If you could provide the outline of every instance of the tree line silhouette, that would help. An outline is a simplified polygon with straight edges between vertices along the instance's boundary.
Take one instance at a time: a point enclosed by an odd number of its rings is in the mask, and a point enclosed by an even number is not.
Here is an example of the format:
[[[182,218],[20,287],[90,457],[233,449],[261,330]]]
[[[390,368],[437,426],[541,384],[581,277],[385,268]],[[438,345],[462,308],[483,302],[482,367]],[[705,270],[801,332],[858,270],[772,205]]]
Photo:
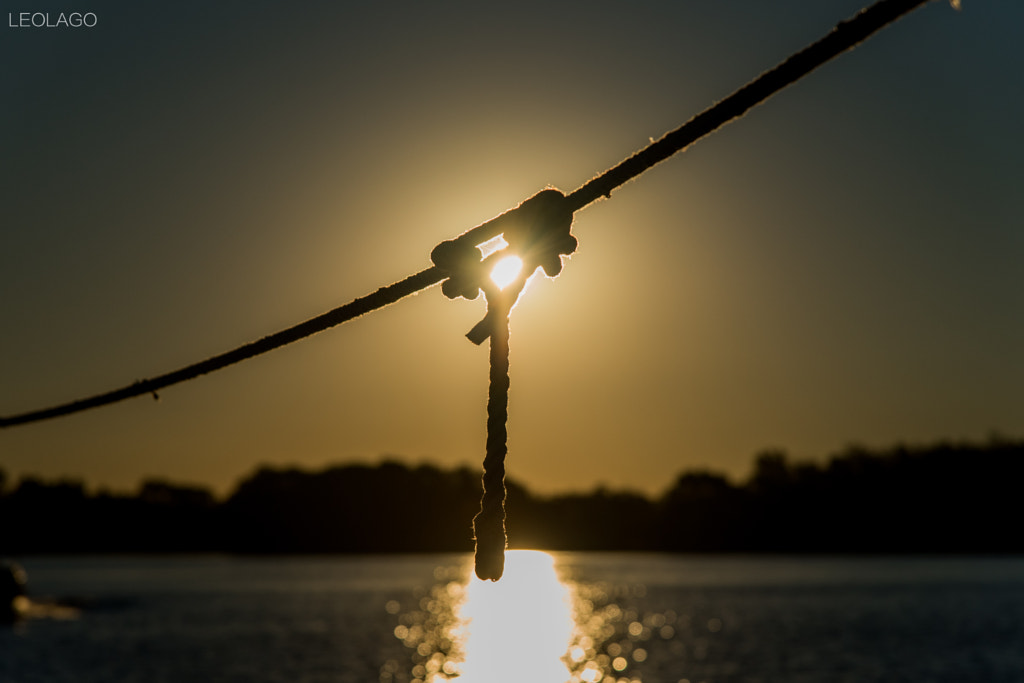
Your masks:
[[[509,546],[563,550],[617,550],[691,552],[870,553],[1024,553],[1024,538],[1018,531],[1020,484],[1024,470],[1024,442],[993,437],[987,444],[940,444],[873,451],[853,446],[821,462],[795,462],[779,449],[757,454],[749,478],[735,484],[724,475],[706,470],[683,472],[665,494],[655,500],[635,493],[600,488],[590,492],[540,497],[514,481],[506,481]],[[262,467],[244,479],[226,499],[219,500],[205,488],[152,480],[143,482],[136,494],[88,493],[82,481],[44,481],[30,476],[11,486],[0,469],[0,554],[144,552],[304,553],[363,553],[471,551],[471,521],[480,504],[480,473],[467,467],[446,470],[433,466],[385,462],[378,465],[342,465],[314,472],[291,468]]]

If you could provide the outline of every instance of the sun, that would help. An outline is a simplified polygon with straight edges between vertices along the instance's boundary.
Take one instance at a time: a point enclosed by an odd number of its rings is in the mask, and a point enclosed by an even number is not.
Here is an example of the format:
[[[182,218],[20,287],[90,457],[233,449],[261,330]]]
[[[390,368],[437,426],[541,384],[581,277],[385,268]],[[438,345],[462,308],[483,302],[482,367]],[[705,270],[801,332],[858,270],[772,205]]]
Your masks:
[[[491,271],[490,278],[499,289],[503,289],[516,280],[523,268],[523,261],[517,256],[511,255],[503,258],[496,263]]]

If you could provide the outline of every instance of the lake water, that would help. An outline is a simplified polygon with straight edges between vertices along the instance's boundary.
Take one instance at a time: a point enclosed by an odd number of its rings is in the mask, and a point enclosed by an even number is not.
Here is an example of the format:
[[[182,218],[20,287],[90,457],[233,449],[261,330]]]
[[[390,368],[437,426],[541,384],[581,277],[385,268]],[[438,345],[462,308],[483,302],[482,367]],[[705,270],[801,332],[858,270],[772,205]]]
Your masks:
[[[860,558],[714,557],[647,554],[510,553],[506,577],[496,584],[471,580],[470,558],[460,555],[269,558],[197,557],[90,557],[21,559],[34,599],[61,598],[81,609],[49,612],[0,629],[0,683],[243,682],[477,683],[581,681],[585,683],[865,682],[1024,681],[1024,558]]]

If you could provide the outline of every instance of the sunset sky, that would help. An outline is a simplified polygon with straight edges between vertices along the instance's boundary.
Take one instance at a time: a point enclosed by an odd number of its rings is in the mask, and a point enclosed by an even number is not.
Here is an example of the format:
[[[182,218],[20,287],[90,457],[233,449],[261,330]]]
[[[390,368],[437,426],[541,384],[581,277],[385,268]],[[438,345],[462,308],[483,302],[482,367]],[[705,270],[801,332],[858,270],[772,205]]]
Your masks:
[[[862,7],[861,0],[727,0],[719,2],[309,2],[92,2],[73,5],[98,19],[91,29],[10,27],[18,12],[69,12],[67,3],[3,1],[0,49],[0,415],[6,416],[101,392],[175,369],[302,321],[428,266],[430,249],[551,185],[569,192],[817,38]],[[535,279],[511,317],[510,475],[541,493],[607,487],[661,494],[684,468],[709,468],[742,478],[758,450],[782,447],[796,459],[826,456],[856,442],[870,446],[1024,435],[1024,4],[1018,0],[965,0],[961,11],[933,1],[691,148],[576,215],[573,231],[581,245],[557,280]],[[130,491],[145,476],[208,485],[223,493],[259,464],[321,466],[383,458],[479,467],[484,446],[487,351],[463,337],[483,313],[483,301],[447,300],[437,286],[382,311],[205,377],[141,398],[46,422],[0,430],[0,468],[15,479],[28,472]]]

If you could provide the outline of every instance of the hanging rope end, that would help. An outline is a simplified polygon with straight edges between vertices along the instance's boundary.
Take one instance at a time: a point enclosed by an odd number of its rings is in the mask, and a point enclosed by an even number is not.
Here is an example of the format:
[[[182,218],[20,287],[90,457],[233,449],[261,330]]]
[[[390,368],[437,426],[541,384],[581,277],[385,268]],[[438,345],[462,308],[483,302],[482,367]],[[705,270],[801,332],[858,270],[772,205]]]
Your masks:
[[[492,519],[486,534],[480,527],[484,526],[481,513],[474,520],[474,527],[477,531],[475,555],[475,574],[482,580],[498,581],[503,575],[505,556],[506,539],[503,519]]]
[[[490,337],[492,330],[492,317],[489,313],[473,327],[465,336],[473,343],[478,346],[480,345]]]

